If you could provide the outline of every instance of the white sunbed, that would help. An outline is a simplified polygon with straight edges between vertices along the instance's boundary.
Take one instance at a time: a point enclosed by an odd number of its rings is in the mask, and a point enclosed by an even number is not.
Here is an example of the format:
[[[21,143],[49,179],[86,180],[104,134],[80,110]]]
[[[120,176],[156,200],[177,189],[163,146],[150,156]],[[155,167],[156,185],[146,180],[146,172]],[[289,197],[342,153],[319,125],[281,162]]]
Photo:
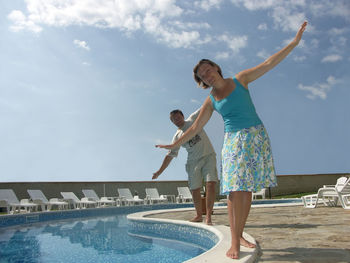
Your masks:
[[[192,195],[188,187],[177,187],[178,193],[178,197],[176,199],[178,203],[189,202],[193,202]]]
[[[166,195],[159,195],[157,188],[147,188],[145,189],[146,195],[146,201],[149,201],[151,205],[152,204],[155,202],[160,203],[167,203],[168,201],[168,199]]]
[[[61,194],[64,200],[68,202],[70,204],[72,204],[75,209],[80,208],[86,208],[89,206],[91,206],[96,207],[97,203],[97,202],[89,200],[89,199],[85,197],[80,200],[73,192],[61,192]]]
[[[24,207],[25,212],[30,212],[36,209],[37,208],[37,204],[32,203],[27,199],[22,199],[20,202],[12,189],[0,189],[0,207],[5,207],[7,212],[7,213],[11,213],[20,212],[22,207],[23,209]]]
[[[255,198],[256,200],[259,195],[262,199],[265,199],[266,195],[266,188],[265,188],[261,189],[261,190],[257,192],[253,192],[252,195],[252,199],[254,200]]]
[[[35,190],[29,189],[27,191],[32,201],[40,206],[42,211],[50,211],[53,206],[57,206],[59,210],[68,208],[68,203],[63,201],[61,201],[57,198],[52,198],[48,200],[41,190]]]
[[[116,205],[116,202],[107,197],[103,197],[99,198],[99,197],[93,189],[83,189],[82,191],[85,197],[89,199],[90,200],[97,202],[98,206]]]
[[[131,192],[129,188],[117,188],[118,193],[121,203],[126,202],[127,205],[142,204],[144,204],[144,200],[140,198],[135,196],[135,198],[131,193]]]
[[[336,185],[325,185],[318,190],[317,194],[302,196],[302,200],[305,208],[316,208],[319,203],[322,203],[327,206],[337,206],[338,200],[344,209],[350,209],[350,178],[344,177],[340,177],[337,181]]]

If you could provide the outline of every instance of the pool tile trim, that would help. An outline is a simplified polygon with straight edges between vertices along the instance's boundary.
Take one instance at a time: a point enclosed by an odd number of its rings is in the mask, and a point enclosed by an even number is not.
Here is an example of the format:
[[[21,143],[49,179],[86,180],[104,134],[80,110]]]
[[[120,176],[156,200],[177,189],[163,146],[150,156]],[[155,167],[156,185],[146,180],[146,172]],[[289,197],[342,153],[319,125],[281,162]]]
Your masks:
[[[171,223],[174,224],[190,226],[207,230],[213,232],[219,239],[216,245],[207,251],[200,255],[189,260],[185,261],[185,263],[219,262],[222,263],[230,262],[232,263],[232,259],[226,257],[226,250],[230,247],[231,243],[230,228],[226,226],[222,225],[213,226],[209,226],[203,223],[193,223],[188,221],[168,219],[153,218],[145,217],[152,215],[156,216],[157,213],[176,212],[195,210],[192,208],[179,208],[177,209],[168,209],[153,211],[146,211],[130,214],[127,216],[128,220],[134,221],[145,222]],[[254,263],[258,255],[259,250],[258,246],[252,249],[243,247],[241,246],[240,260],[236,260],[233,262],[237,262]],[[243,233],[244,238],[246,238],[250,242],[257,244],[254,238],[246,233]]]

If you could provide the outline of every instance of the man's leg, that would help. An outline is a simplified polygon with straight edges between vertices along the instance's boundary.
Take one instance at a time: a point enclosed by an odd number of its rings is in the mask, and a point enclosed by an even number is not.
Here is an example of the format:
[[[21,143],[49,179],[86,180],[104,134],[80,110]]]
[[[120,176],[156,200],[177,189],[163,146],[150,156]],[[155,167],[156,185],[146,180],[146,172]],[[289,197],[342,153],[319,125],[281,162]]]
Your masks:
[[[202,210],[201,195],[202,181],[201,172],[201,168],[203,165],[203,159],[198,160],[193,162],[187,163],[186,168],[186,170],[188,174],[188,183],[189,187],[191,190],[193,200],[196,211],[196,216],[192,219],[189,221],[193,222],[202,222]]]
[[[206,182],[206,224],[211,225],[212,223],[211,217],[215,200],[216,194],[215,192],[216,188],[216,183],[218,179],[216,164],[216,158],[215,154],[211,154],[207,156],[206,155],[204,165],[202,168],[202,176]]]
[[[211,217],[215,200],[216,192],[215,194],[216,181],[206,182],[206,224],[208,225],[212,225],[212,222]]]
[[[197,215],[192,219],[189,221],[194,222],[202,222],[202,211],[201,196],[200,189],[202,188],[196,188],[198,189],[191,190],[192,194],[192,196]]]

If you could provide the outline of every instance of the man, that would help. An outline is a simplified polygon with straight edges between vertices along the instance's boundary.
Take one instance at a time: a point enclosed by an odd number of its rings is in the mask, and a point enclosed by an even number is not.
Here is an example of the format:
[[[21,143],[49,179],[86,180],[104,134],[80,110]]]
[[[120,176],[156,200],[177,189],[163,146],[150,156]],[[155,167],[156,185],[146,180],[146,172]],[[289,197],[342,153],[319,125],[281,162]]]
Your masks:
[[[212,225],[211,216],[215,199],[215,187],[217,180],[216,157],[213,147],[205,131],[203,129],[190,140],[182,145],[187,151],[188,153],[186,168],[188,175],[188,182],[192,195],[197,215],[190,221],[193,222],[202,222],[202,213],[201,194],[200,192],[202,185],[203,178],[206,183],[206,224]],[[173,142],[177,140],[193,123],[200,113],[200,108],[197,111],[193,113],[185,120],[183,113],[179,110],[175,110],[170,113],[170,119],[178,128],[178,129],[173,138]],[[157,179],[160,174],[166,169],[174,157],[177,157],[179,147],[168,152],[164,159],[162,164],[158,171],[154,173],[152,179]]]

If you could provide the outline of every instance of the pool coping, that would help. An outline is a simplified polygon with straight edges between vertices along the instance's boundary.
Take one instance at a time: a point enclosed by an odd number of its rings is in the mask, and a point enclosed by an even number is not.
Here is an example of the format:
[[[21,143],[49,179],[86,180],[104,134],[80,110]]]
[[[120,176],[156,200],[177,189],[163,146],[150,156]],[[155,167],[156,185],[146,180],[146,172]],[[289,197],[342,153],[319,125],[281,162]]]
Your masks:
[[[232,262],[233,259],[231,259],[226,256],[226,252],[231,245],[231,239],[230,228],[224,225],[219,225],[209,226],[203,223],[195,223],[187,221],[179,220],[168,219],[154,218],[149,218],[145,216],[156,215],[161,213],[172,212],[177,212],[194,210],[193,206],[192,208],[187,208],[167,209],[147,211],[139,212],[127,215],[128,220],[148,222],[169,223],[190,226],[204,229],[213,233],[220,239],[215,246],[200,255],[186,261],[184,263],[192,263],[215,262],[225,263],[228,262]],[[248,248],[241,246],[240,259],[234,261],[236,262],[249,263],[253,262],[257,259],[259,250],[258,246],[255,248]],[[244,238],[250,242],[256,244],[255,239],[247,233],[243,233]]]

